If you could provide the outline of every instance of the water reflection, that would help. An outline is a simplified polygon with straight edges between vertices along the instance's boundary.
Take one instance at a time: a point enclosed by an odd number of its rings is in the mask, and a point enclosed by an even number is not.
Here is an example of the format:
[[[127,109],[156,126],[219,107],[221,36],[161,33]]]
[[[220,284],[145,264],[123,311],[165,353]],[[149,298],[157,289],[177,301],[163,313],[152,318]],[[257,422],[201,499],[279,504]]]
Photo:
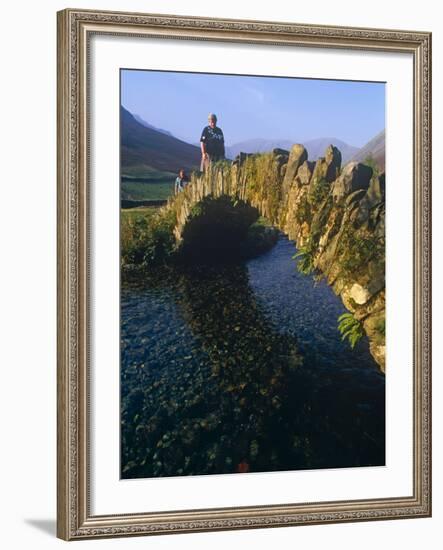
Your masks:
[[[336,308],[341,311],[339,301],[326,286],[320,293],[309,278],[294,279],[293,250],[283,238],[271,252],[245,265],[200,266],[163,271],[144,279],[125,283],[122,288],[121,404],[122,414],[122,474],[123,478],[373,465],[384,464],[384,379],[376,372],[365,342],[352,355],[331,328],[336,332]],[[300,308],[315,312],[326,321],[321,323],[300,312]]]

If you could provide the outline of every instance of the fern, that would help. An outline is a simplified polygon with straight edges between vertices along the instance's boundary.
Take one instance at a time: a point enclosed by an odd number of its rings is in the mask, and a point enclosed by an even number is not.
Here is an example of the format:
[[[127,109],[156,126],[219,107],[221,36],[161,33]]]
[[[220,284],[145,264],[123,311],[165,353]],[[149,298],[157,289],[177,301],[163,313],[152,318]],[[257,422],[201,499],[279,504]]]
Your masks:
[[[301,247],[298,251],[291,259],[295,259],[299,258],[297,265],[297,270],[302,273],[306,275],[310,274],[314,270],[313,259],[313,255],[311,249],[307,247]]]
[[[364,333],[362,323],[358,320],[350,313],[344,313],[338,317],[338,329],[342,336],[342,340],[348,339],[351,347],[353,349],[359,340],[363,337]]]

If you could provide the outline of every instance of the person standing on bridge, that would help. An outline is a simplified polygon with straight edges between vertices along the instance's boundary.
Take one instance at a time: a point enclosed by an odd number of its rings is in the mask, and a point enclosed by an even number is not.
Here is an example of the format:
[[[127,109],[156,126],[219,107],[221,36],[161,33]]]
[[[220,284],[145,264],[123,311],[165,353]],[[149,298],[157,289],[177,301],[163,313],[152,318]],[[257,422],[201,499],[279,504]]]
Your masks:
[[[225,158],[225,153],[224,136],[221,128],[217,126],[217,116],[211,112],[208,116],[208,125],[203,129],[200,140],[202,156],[201,165],[201,172],[208,168],[211,162],[214,162]]]

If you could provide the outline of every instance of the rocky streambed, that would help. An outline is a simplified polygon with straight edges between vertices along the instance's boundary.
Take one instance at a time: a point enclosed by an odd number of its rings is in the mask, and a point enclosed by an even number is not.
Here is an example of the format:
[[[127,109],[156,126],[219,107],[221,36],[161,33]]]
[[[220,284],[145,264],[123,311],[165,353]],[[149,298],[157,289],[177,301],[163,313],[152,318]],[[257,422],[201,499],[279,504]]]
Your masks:
[[[161,268],[123,283],[121,294],[121,476],[125,478],[232,473],[383,465],[385,460],[385,381],[369,351],[369,342],[365,336],[352,351],[337,330],[337,317],[345,311],[342,301],[325,281],[316,282],[311,275],[304,276],[295,269],[293,244],[282,235],[272,250],[252,260],[241,262]]]

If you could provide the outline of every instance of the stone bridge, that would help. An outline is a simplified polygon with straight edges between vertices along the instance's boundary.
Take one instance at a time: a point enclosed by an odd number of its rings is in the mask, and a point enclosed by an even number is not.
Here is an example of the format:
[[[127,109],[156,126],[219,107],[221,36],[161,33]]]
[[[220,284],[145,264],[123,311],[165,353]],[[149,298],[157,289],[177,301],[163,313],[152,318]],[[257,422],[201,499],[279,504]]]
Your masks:
[[[185,191],[170,199],[163,209],[163,213],[175,213],[174,235],[179,248],[187,222],[195,213],[194,207],[206,197],[230,196],[235,201],[242,200],[253,206],[276,227],[294,241],[302,256],[304,273],[313,272],[316,277],[324,277],[347,308],[362,325],[369,338],[371,353],[383,372],[385,368],[385,203],[384,199],[385,179],[384,174],[374,174],[372,168],[364,164],[353,162],[341,167],[341,152],[331,144],[323,157],[311,163],[304,145],[295,144],[290,152],[276,148],[270,153],[249,155],[241,153],[234,162],[225,161],[216,163],[205,173],[194,173]]]

